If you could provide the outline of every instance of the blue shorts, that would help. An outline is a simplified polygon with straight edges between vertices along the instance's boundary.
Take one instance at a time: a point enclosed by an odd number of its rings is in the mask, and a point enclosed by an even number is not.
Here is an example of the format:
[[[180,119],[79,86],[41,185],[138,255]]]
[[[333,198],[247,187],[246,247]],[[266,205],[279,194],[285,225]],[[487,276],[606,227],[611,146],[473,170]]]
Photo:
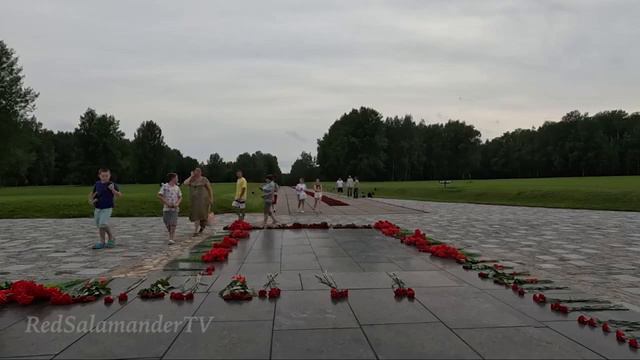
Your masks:
[[[94,211],[94,218],[96,225],[98,228],[107,227],[109,223],[110,218],[112,214],[112,208],[98,209],[97,207]]]

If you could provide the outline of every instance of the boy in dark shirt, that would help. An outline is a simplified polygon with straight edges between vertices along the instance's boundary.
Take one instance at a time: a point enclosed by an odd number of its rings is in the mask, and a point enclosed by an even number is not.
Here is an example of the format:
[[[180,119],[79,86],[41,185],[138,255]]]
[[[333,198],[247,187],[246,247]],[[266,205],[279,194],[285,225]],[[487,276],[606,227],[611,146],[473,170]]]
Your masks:
[[[115,239],[109,226],[109,220],[111,216],[114,205],[114,198],[122,195],[117,185],[110,181],[111,174],[109,169],[101,168],[98,172],[99,181],[95,183],[91,193],[89,195],[89,203],[94,205],[94,218],[99,231],[100,242],[94,245],[93,249],[111,248],[115,246]],[[108,240],[105,245],[105,240],[108,235]]]

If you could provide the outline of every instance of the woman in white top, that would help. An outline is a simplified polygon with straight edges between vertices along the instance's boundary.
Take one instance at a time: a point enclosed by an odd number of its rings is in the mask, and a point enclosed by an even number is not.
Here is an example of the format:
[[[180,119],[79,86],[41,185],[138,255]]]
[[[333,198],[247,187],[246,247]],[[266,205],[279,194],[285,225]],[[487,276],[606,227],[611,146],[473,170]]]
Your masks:
[[[313,187],[314,193],[314,197],[315,201],[314,203],[313,210],[315,211],[319,201],[322,199],[322,185],[320,181],[320,179],[316,179],[316,180]]]
[[[304,208],[306,196],[306,186],[304,182],[304,178],[300,178],[298,183],[295,188],[298,200],[298,211],[302,213],[304,213]]]

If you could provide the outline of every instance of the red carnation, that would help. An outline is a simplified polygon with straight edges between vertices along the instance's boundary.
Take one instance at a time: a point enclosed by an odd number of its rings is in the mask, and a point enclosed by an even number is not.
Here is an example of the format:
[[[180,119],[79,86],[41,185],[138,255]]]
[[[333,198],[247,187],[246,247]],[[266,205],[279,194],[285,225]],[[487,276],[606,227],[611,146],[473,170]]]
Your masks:
[[[539,303],[537,304],[542,304],[546,303],[546,297],[545,295],[541,293],[536,293],[538,294],[534,294],[533,298],[534,302]]]
[[[626,337],[625,333],[621,330],[616,330],[616,338],[618,342],[626,342]]]
[[[339,298],[340,296],[340,294],[337,289],[333,288],[331,288],[330,295],[331,293],[331,298],[334,299],[334,300]]]
[[[170,295],[170,299],[180,301],[185,300],[185,295],[181,292],[171,292]]]
[[[577,319],[578,323],[583,324],[581,325],[586,325],[588,322],[588,318],[586,316],[582,315],[580,315]]]
[[[281,293],[281,291],[279,288],[275,287],[269,290],[268,295],[269,298],[279,298]]]
[[[602,324],[602,331],[608,333],[611,331],[609,324],[605,322],[605,323]]]
[[[403,288],[396,288],[395,290],[394,288],[394,293],[395,297],[400,298],[404,296],[402,289]]]
[[[489,278],[489,274],[484,272],[479,272],[478,275],[478,277],[482,279],[486,279]]]
[[[406,294],[409,299],[414,299],[415,297],[415,293],[414,289],[410,288],[407,289],[407,294]]]
[[[21,305],[30,305],[34,300],[34,296],[32,296],[24,294],[20,294],[16,296],[15,297],[16,302],[20,304]]]
[[[518,295],[522,297],[523,296],[524,296],[526,292],[525,289],[521,288],[519,288],[518,293]]]
[[[593,317],[589,319],[587,323],[590,327],[597,327],[597,319]]]
[[[259,289],[258,296],[261,298],[266,298],[267,296],[267,291],[265,289],[261,289],[260,291]]]
[[[111,296],[105,296],[104,299],[104,304],[112,304],[114,301],[113,297]]]
[[[631,348],[638,349],[640,348],[637,338],[632,338],[634,339],[629,339],[629,341],[628,343]]]
[[[123,292],[119,294],[118,297],[119,302],[124,302],[128,301],[128,294],[125,292]]]
[[[185,300],[193,300],[194,298],[194,293],[190,291],[184,294]]]
[[[515,292],[519,291],[520,288],[519,287],[516,283],[513,283],[511,287],[511,289]]]

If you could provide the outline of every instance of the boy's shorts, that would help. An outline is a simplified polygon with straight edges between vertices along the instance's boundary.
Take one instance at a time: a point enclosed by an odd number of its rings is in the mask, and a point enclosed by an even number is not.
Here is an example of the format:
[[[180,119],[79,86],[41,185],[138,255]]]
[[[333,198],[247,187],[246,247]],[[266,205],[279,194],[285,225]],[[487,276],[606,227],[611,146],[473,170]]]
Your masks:
[[[99,228],[106,227],[109,225],[109,221],[112,214],[112,208],[98,209],[97,207],[94,211],[94,219],[97,227]]]
[[[232,207],[238,209],[245,209],[246,205],[247,204],[243,201],[240,201],[234,200],[232,204]]]
[[[163,220],[166,226],[177,226],[178,215],[178,211],[163,211]]]

